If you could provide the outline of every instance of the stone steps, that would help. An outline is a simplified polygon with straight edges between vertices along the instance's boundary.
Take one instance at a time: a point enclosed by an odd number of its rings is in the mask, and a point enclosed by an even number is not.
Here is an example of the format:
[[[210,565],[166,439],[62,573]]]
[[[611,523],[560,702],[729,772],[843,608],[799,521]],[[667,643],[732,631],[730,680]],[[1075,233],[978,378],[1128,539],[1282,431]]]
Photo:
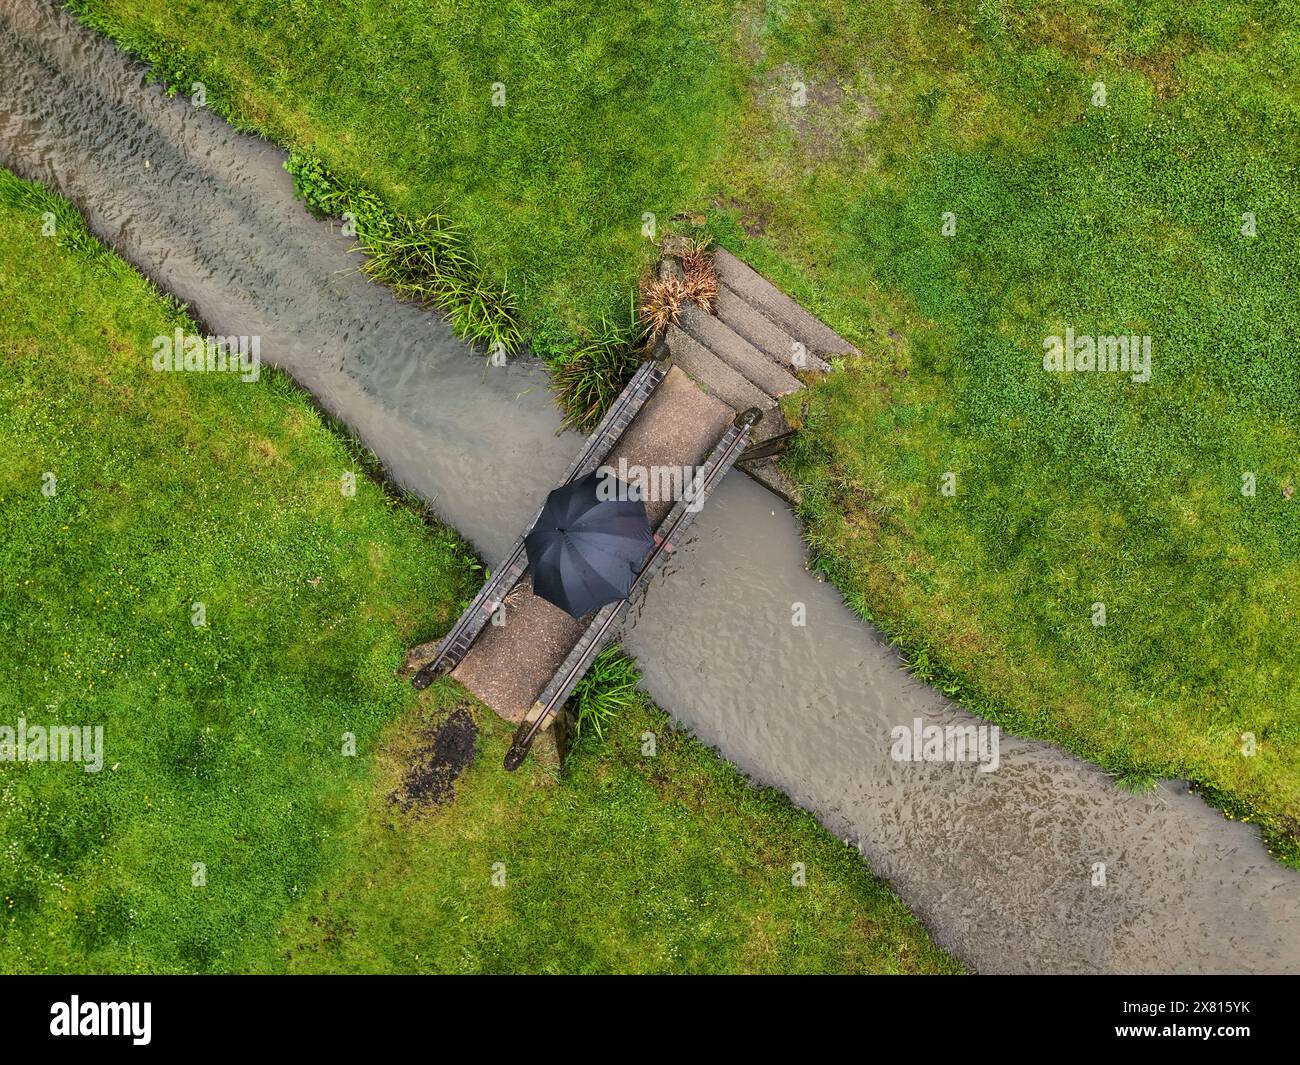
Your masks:
[[[682,331],[703,346],[769,396],[776,398],[804,388],[799,380],[723,322],[691,302],[680,307],[679,322]]]
[[[778,364],[792,372],[807,371],[828,373],[830,366],[807,346],[806,342],[797,339],[773,322],[724,283],[720,283],[713,310],[718,319]]]
[[[708,392],[738,412],[755,406],[764,413],[751,433],[751,441],[758,443],[789,430],[789,426],[776,400],[764,392],[712,352],[675,325],[670,325],[665,335],[664,343],[671,361]]]
[[[828,373],[831,369],[826,357],[860,353],[839,335],[729,252],[715,247],[713,260],[719,288],[710,313],[691,301],[678,309],[678,325],[669,326],[655,354],[685,372],[702,390],[738,412],[756,406],[763,414],[750,433],[751,446],[788,433],[791,428],[776,398],[798,391],[805,386],[796,373]],[[777,457],[769,456],[737,462],[738,468],[793,505],[799,503],[799,492],[782,471]],[[679,258],[689,247],[684,238],[669,236],[665,241],[658,276],[684,276]]]
[[[765,410],[775,405],[776,401],[688,334],[676,326],[669,326],[665,336],[665,343],[673,361],[707,390],[737,411],[755,407]]]
[[[822,357],[843,354],[860,354],[854,347],[783,292],[725,249],[716,248],[714,263],[719,282],[792,338],[805,344],[810,355]]]

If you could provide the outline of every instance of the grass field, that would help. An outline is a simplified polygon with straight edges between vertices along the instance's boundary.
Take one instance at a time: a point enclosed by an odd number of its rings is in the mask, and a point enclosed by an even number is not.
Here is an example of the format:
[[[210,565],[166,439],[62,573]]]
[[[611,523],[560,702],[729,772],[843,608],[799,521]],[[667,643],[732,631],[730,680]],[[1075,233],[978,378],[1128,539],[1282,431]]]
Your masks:
[[[789,469],[807,487],[804,517],[821,565],[856,607],[901,641],[922,674],[1004,725],[1066,745],[1138,787],[1160,776],[1191,776],[1232,815],[1261,822],[1280,857],[1300,862],[1300,640],[1297,470],[1297,202],[1300,12],[1294,3],[966,2],[935,11],[915,1],[642,5],[637,15],[596,15],[568,4],[467,6],[430,0],[332,7],[83,0],[78,5],[135,50],[213,74],[239,114],[288,143],[304,145],[413,213],[441,206],[465,223],[487,262],[519,292],[528,332],[547,351],[557,330],[588,329],[617,309],[654,252],[639,232],[642,211],[703,213],[707,229],[822,315],[868,355],[813,389],[796,413],[805,433]],[[1065,331],[1152,337],[1152,380],[1140,385],[1118,374],[1051,374],[1042,369],[1043,341]],[[488,85],[505,82],[509,107],[491,108]],[[957,495],[938,491],[951,471]]]
[[[1128,785],[1174,775],[1194,778],[1234,816],[1263,822],[1274,850],[1293,863],[1300,859],[1300,694],[1288,679],[1300,669],[1300,498],[1290,497],[1300,471],[1297,268],[1300,203],[1294,195],[1300,87],[1286,75],[1300,57],[1300,10],[1289,4],[982,4],[966,18],[924,16],[915,5],[820,4],[791,7],[789,20],[765,26],[755,78],[792,70],[823,89],[800,117],[750,104],[744,120],[752,151],[727,157],[713,179],[740,206],[732,236],[750,259],[820,310],[868,353],[862,363],[824,381],[802,400],[804,437],[790,468],[806,488],[805,521],[823,566],[856,606],[911,649],[920,672],[1016,730],[1055,740],[1108,767]],[[1137,334],[1152,337],[1152,379],[1142,384],[1120,373],[1053,373],[1043,370],[1044,340],[1068,329],[1084,335]],[[956,495],[940,493],[945,473],[956,474]],[[1106,606],[1105,626],[1094,625],[1095,603]]]
[[[0,680],[0,724],[103,726],[103,768],[91,774],[75,763],[0,763],[0,972],[445,971],[958,971],[886,886],[872,878],[859,856],[774,792],[751,789],[734,771],[642,702],[579,748],[560,773],[534,761],[512,776],[499,768],[510,730],[448,680],[419,696],[396,673],[410,644],[445,631],[481,576],[464,543],[365,476],[369,466],[285,377],[266,370],[255,384],[216,374],[153,372],[152,338],[194,326],[125,264],[96,243],[67,204],[0,171],[0,515],[0,632],[7,654]],[[430,741],[453,718],[461,723],[463,772],[452,790],[419,784]],[[642,732],[658,734],[656,757],[641,757]],[[807,887],[791,885],[793,863],[806,865]],[[57,234],[42,236],[42,213],[55,215]],[[358,478],[354,496],[341,490],[346,472]]]

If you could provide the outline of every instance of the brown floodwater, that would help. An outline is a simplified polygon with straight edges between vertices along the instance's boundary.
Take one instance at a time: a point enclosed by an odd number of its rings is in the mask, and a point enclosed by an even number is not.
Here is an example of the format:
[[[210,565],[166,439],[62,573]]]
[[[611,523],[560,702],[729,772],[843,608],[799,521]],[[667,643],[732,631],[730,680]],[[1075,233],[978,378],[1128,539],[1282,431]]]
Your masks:
[[[905,673],[887,642],[848,612],[834,589],[809,573],[797,522],[781,502],[737,472],[720,487],[635,612],[624,642],[643,668],[648,691],[664,708],[757,781],[780,788],[862,852],[874,871],[889,878],[939,943],[984,972],[1300,972],[1300,875],[1272,862],[1252,828],[1226,820],[1174,782],[1145,797],[1119,792],[1102,771],[1046,744],[1002,736],[997,771],[980,772],[976,764],[898,761],[891,757],[891,728],[980,722]],[[44,0],[0,0],[0,165],[59,190],[85,214],[95,232],[219,334],[261,335],[263,360],[285,369],[383,459],[394,481],[424,497],[494,564],[516,538],[581,442],[561,431],[543,368],[530,358],[496,369],[458,343],[444,323],[365,281],[338,225],[312,218],[295,199],[280,150],[145,82],[143,69]],[[791,623],[801,603],[807,624]]]

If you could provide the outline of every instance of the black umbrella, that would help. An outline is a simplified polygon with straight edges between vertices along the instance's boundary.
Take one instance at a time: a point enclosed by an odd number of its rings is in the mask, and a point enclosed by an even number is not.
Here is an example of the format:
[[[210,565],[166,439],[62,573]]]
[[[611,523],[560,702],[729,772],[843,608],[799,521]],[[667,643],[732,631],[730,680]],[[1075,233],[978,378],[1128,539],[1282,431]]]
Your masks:
[[[609,474],[596,472],[551,491],[535,524],[524,541],[532,572],[534,593],[579,618],[606,604],[626,598],[640,567],[654,544],[645,506],[633,488]]]

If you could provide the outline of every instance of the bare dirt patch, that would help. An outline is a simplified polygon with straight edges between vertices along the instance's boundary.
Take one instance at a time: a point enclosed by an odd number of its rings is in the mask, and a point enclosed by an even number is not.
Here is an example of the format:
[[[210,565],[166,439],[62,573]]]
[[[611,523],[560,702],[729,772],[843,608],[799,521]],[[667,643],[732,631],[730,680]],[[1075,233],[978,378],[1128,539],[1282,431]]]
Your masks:
[[[754,88],[754,99],[779,127],[788,130],[802,155],[811,164],[849,155],[865,154],[864,131],[879,119],[880,113],[869,92],[828,73],[808,73],[791,64],[783,64],[771,70]],[[864,71],[859,79],[870,85],[871,78]]]
[[[1151,55],[1133,58],[1132,64],[1149,80],[1160,100],[1167,100],[1177,95],[1183,88],[1177,74],[1177,68],[1182,52],[1177,49],[1167,49]]]
[[[1079,61],[1090,71],[1096,69],[1106,55],[1106,49],[1093,28],[1081,28],[1063,15],[1053,14],[1026,25],[1025,36],[1032,42],[1057,49],[1063,54]],[[1193,48],[1193,43],[1184,37],[1167,42],[1157,51],[1147,55],[1127,57],[1126,63],[1146,76],[1160,100],[1167,100],[1177,95],[1183,89],[1176,70],[1180,59]]]
[[[769,209],[765,206],[761,206],[739,200],[732,196],[725,198],[715,198],[713,204],[714,208],[732,213],[736,216],[739,224],[749,237],[765,236],[769,220]]]
[[[410,757],[409,765],[398,787],[389,796],[390,804],[406,812],[419,808],[444,805],[454,798],[456,780],[473,761],[477,747],[478,729],[471,714],[465,708],[457,708],[441,723],[423,730]]]

